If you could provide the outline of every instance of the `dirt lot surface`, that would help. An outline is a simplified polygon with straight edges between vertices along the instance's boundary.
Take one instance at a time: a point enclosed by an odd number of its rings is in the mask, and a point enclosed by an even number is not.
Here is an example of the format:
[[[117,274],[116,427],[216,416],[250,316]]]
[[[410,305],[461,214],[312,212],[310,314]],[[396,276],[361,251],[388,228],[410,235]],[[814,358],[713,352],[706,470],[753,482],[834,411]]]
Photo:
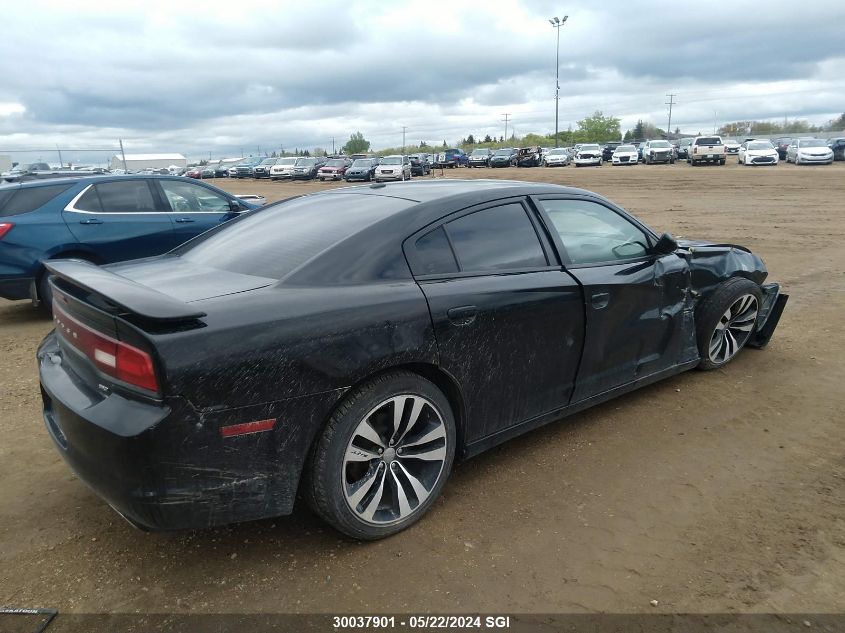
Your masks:
[[[744,352],[724,370],[683,374],[527,435],[458,466],[434,510],[413,528],[385,541],[365,545],[345,540],[301,508],[292,516],[203,532],[148,534],[132,529],[70,473],[43,428],[34,350],[51,325],[25,303],[0,302],[0,605],[56,608],[64,612],[382,612],[386,611],[511,612],[844,612],[845,606],[845,166],[744,168],[731,161],[726,167],[657,166],[446,171],[445,177],[482,177],[548,181],[585,187],[610,197],[660,231],[745,244],[766,259],[771,279],[781,281],[792,298],[769,348]],[[272,200],[329,186],[317,183],[219,182],[214,183],[237,193],[260,192]]]

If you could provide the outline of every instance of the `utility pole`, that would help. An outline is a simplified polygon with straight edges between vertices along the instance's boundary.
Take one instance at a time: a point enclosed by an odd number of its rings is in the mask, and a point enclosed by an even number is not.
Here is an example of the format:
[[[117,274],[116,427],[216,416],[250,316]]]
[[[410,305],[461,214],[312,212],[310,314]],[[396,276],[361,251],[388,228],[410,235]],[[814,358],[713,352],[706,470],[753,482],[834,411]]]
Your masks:
[[[120,148],[121,152],[122,159],[124,171],[128,173],[128,169],[125,156],[124,148],[123,144],[122,139],[119,139]]]
[[[332,137],[332,153],[334,156],[336,152],[335,145],[335,137]]]
[[[558,132],[559,112],[559,92],[560,88],[559,79],[559,53],[560,29],[566,22],[568,18],[568,15],[560,19],[556,17],[549,19],[550,24],[555,28],[557,33],[556,56],[556,81],[555,104],[555,148],[559,146]]]
[[[669,101],[664,103],[669,106],[668,122],[667,129],[667,140],[670,140],[671,130],[672,108],[675,103],[673,98],[678,95],[674,94],[668,94],[665,96],[669,97]]]
[[[505,132],[504,137],[506,144],[508,139],[507,133],[508,129],[508,122],[511,115],[511,113],[502,113],[504,124],[505,122]]]
[[[403,156],[405,154],[406,140],[406,132],[407,128],[406,126],[402,126],[402,133],[403,137],[402,148],[402,152]]]

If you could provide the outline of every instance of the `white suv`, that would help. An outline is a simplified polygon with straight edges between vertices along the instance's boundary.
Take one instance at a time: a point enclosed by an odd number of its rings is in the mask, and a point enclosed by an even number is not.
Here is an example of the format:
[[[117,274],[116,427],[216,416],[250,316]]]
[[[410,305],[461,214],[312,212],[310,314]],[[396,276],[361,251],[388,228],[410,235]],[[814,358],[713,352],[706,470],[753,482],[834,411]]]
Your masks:
[[[270,180],[290,179],[292,178],[293,170],[298,157],[285,157],[277,160],[275,164],[270,169]]]
[[[399,180],[403,181],[411,179],[411,168],[408,156],[396,155],[392,155],[383,158],[375,170],[374,178],[376,182],[381,182],[387,180]]]

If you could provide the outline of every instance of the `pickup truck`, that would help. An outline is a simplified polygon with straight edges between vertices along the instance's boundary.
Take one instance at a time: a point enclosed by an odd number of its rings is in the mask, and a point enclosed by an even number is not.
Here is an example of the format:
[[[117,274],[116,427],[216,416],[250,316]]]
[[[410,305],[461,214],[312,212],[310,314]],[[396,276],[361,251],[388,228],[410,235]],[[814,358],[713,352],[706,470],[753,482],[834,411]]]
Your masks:
[[[694,138],[689,148],[688,152],[687,161],[690,165],[695,166],[705,162],[709,162],[724,165],[726,161],[726,148],[720,136],[700,136]]]

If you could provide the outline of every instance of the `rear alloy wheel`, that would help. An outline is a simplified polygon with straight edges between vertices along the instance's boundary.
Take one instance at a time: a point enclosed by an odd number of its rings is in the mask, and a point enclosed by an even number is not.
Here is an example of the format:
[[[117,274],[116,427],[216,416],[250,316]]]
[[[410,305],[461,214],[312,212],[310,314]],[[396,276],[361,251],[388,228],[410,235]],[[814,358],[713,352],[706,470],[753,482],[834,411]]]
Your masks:
[[[755,330],[762,295],[758,284],[743,278],[732,278],[723,284],[705,301],[696,317],[698,321],[697,341],[702,360],[698,368],[705,369],[713,369],[721,367],[731,361],[750,339]]]
[[[335,528],[353,538],[373,540],[401,531],[415,522],[429,509],[439,494],[451,470],[455,452],[455,424],[448,401],[434,385],[416,374],[398,372],[379,377],[357,390],[333,415],[315,449],[308,491],[313,509]]]

